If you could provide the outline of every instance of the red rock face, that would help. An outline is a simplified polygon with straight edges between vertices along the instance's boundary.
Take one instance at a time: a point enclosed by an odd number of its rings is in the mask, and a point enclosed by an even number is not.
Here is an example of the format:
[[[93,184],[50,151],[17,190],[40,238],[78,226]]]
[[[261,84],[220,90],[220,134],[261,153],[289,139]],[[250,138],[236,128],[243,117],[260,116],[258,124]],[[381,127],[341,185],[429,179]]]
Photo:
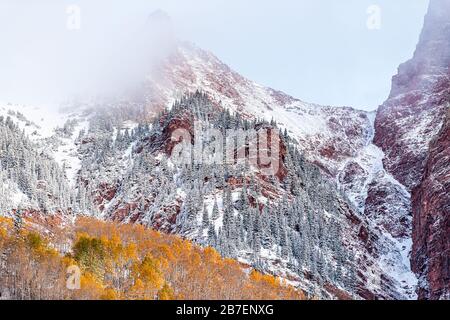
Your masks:
[[[450,0],[431,0],[429,9],[419,43],[413,58],[399,67],[398,74],[392,79],[392,88],[389,98],[379,109],[375,123],[376,133],[374,141],[386,154],[384,165],[391,174],[411,191],[421,180],[428,151],[428,144],[437,133],[441,125],[447,108],[445,98],[450,94],[448,83],[450,76],[450,19],[448,13],[450,9]]]
[[[379,109],[375,123],[376,134],[373,141],[385,152],[384,167],[391,174],[412,193],[413,233],[413,247],[411,257],[412,268],[419,278],[418,294],[421,299],[449,298],[449,215],[450,191],[449,187],[450,163],[448,111],[450,99],[450,15],[450,0],[431,0],[418,46],[413,58],[399,67],[398,74],[393,77],[391,94],[389,98]],[[374,199],[381,199],[378,194]]]
[[[386,157],[383,162],[386,169],[401,183],[410,191],[420,182],[423,172],[428,152],[428,145],[431,140],[437,133],[442,123],[447,106],[442,102],[442,98],[446,96],[450,91],[448,87],[440,91],[438,86],[434,91],[426,92],[419,100],[415,99],[417,92],[406,93],[405,95],[388,100],[384,105],[380,107],[375,124],[376,133],[374,141],[385,153]]]
[[[104,203],[112,200],[116,194],[117,190],[117,186],[106,184],[108,183],[101,183],[95,193],[96,195],[94,200],[96,205],[103,207]]]
[[[413,215],[414,219],[412,265],[414,271],[421,276],[418,291],[420,299],[450,299],[450,166],[450,110],[448,110],[445,123],[436,139],[432,141],[423,179],[421,184],[413,192]]]
[[[164,140],[165,151],[166,155],[171,156],[174,148],[177,144],[182,143],[193,143],[194,136],[192,123],[187,119],[173,119],[167,126],[163,131],[162,135]]]

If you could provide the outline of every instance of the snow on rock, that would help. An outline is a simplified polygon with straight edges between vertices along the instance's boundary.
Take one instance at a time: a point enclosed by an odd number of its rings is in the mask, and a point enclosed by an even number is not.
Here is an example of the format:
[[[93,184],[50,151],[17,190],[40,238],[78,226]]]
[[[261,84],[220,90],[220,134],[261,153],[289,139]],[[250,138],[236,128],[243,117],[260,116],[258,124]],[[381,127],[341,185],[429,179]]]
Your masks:
[[[401,65],[392,80],[392,88],[389,98],[379,109],[375,123],[376,129],[375,142],[385,153],[384,163],[386,170],[412,193],[413,229],[413,251],[411,257],[413,268],[420,280],[418,288],[419,298],[426,299],[437,299],[450,296],[448,263],[449,259],[448,222],[446,228],[445,221],[448,217],[448,187],[445,191],[445,184],[450,168],[448,164],[448,131],[445,124],[450,106],[450,19],[447,13],[450,9],[450,0],[431,0],[418,45],[412,59]]]

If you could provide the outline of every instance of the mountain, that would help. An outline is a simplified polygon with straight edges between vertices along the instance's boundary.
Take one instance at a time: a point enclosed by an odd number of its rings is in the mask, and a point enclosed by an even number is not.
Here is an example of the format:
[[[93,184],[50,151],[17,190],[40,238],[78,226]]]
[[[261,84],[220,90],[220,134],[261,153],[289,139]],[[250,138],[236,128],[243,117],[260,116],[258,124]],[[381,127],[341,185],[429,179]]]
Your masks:
[[[189,72],[200,72],[190,77],[178,79],[179,92],[186,92],[188,96],[180,100],[183,108],[173,106],[170,112],[164,112],[148,127],[142,123],[142,113],[135,111],[141,104],[134,102],[108,104],[96,103],[95,111],[76,112],[51,124],[54,128],[49,135],[36,128],[33,136],[39,148],[51,154],[75,175],[67,175],[74,187],[72,198],[74,211],[82,213],[90,212],[100,217],[125,222],[137,222],[162,231],[179,234],[200,243],[213,245],[223,254],[253,265],[263,271],[280,275],[311,294],[317,294],[323,297],[345,297],[351,295],[367,298],[404,298],[413,293],[411,286],[401,290],[403,284],[393,277],[388,276],[382,261],[389,266],[399,264],[397,246],[373,227],[360,210],[333,186],[333,179],[339,175],[341,166],[348,167],[347,160],[360,154],[360,150],[370,148],[371,130],[371,115],[348,108],[322,107],[301,102],[281,93],[276,94],[283,99],[272,99],[275,91],[261,87],[236,74],[212,56],[192,46],[183,45],[178,49],[190,64],[199,57],[214,59],[214,68],[219,69],[209,74],[223,74],[227,69],[232,80],[228,85],[238,92],[232,99],[227,88],[224,94],[216,92],[218,77],[210,79],[212,86],[195,84],[189,87],[191,78],[203,79],[207,76],[199,67],[211,63],[207,61],[189,66]],[[243,176],[239,171],[229,172],[215,168],[203,168],[176,173],[167,160],[173,145],[170,140],[171,133],[180,128],[192,129],[191,103],[203,110],[212,110],[209,115],[218,120],[227,109],[241,117],[229,116],[231,122],[248,121],[265,126],[274,118],[294,139],[285,154],[291,160],[284,164],[286,172],[270,181],[259,178],[257,172]],[[249,223],[238,199],[245,193],[244,183],[252,196],[243,197],[252,203],[249,218],[259,227],[247,227],[236,244],[233,239],[234,228],[225,223],[226,231],[222,231],[224,217],[232,212],[243,221],[231,222],[231,226]],[[205,239],[198,230],[204,210],[219,217],[215,230]],[[359,186],[346,174],[339,183],[358,195]],[[327,248],[326,243],[333,243],[331,238],[324,238],[323,230],[337,228],[327,235],[344,241]],[[198,176],[202,171],[202,182],[193,187],[191,179]],[[207,96],[189,96],[189,91],[199,89]],[[229,130],[229,124],[217,122],[216,127]],[[30,121],[22,114],[18,123]],[[294,176],[295,181],[287,182],[286,175]],[[170,70],[178,70],[177,65],[172,62]],[[346,256],[356,259],[348,264]],[[304,155],[308,156],[308,161],[300,160]],[[317,168],[321,168],[325,176],[320,175]],[[296,209],[288,211],[288,203]],[[356,263],[361,267],[356,275]],[[275,226],[266,230],[263,225]],[[67,129],[61,131],[55,124]],[[271,222],[271,216],[276,216],[275,222]],[[297,148],[302,151],[302,155],[296,153]],[[381,250],[387,253],[381,258]],[[261,214],[262,220],[254,219]]]
[[[422,33],[413,58],[399,67],[398,74],[393,78],[390,96],[377,112],[375,143],[385,152],[386,156],[383,162],[388,171],[412,193],[413,229],[413,240],[412,265],[419,278],[419,297],[436,299],[449,297],[449,236],[448,227],[450,195],[448,183],[449,166],[447,160],[450,153],[448,146],[448,115],[450,102],[450,19],[446,13],[450,8],[450,0],[431,0],[428,12],[426,16]]]
[[[67,176],[74,188],[72,198],[74,211],[82,213],[88,212],[103,218],[126,222],[137,222],[165,232],[176,233],[200,243],[213,245],[223,254],[253,265],[263,271],[280,275],[311,294],[327,297],[349,297],[402,299],[414,295],[412,284],[395,275],[410,274],[399,246],[364,217],[364,191],[368,183],[364,175],[352,173],[350,158],[367,170],[367,177],[374,177],[373,163],[379,161],[380,154],[371,144],[373,115],[350,108],[327,107],[305,103],[280,92],[260,86],[234,72],[214,56],[190,44],[182,43],[168,59],[144,85],[141,94],[124,101],[82,103],[68,108],[72,113],[65,113],[63,119],[46,124],[53,127],[50,134],[37,130],[33,137],[39,148],[44,149],[69,170]],[[181,127],[192,131],[191,103],[201,109],[212,110],[206,123],[219,119],[227,109],[232,122],[246,121],[259,126],[268,126],[276,119],[276,126],[283,129],[291,147],[284,145],[286,161],[282,161],[284,172],[274,180],[265,181],[255,173],[242,176],[239,171],[229,172],[212,168],[197,168],[194,178],[201,172],[210,172],[194,188],[191,182],[192,170],[176,173],[167,160],[173,145],[170,134]],[[249,196],[251,221],[262,226],[246,230],[237,244],[233,239],[233,227],[221,232],[222,222],[217,224],[211,239],[199,236],[199,223],[206,209],[212,217],[216,201],[219,221],[231,212],[242,219],[245,215],[238,200],[244,193],[244,184],[254,196]],[[331,239],[323,238],[322,231],[329,228],[337,230],[328,234],[344,241],[328,248],[325,244],[332,243]],[[270,225],[271,216],[277,216],[273,233],[264,231],[263,225]],[[228,122],[217,122],[214,126],[230,130]],[[260,246],[253,240],[264,236],[266,240]],[[288,211],[286,202],[294,206],[294,211]],[[227,193],[233,200],[224,204]],[[164,111],[163,107],[172,105],[171,111]],[[285,176],[294,177],[294,181],[287,181]],[[254,219],[262,214],[261,221]],[[199,98],[197,90],[203,92]]]
[[[261,118],[267,121],[274,120],[295,139],[298,147],[309,161],[319,166],[324,174],[336,182],[341,190],[352,200],[352,204],[358,208],[357,217],[351,217],[348,222],[358,233],[353,237],[364,243],[355,245],[375,262],[366,263],[376,270],[375,274],[392,274],[392,279],[401,279],[382,286],[387,287],[395,287],[393,297],[400,291],[405,296],[412,295],[416,281],[410,269],[408,256],[411,246],[411,222],[410,193],[390,173],[385,170],[382,162],[384,155],[381,149],[372,143],[375,132],[374,125],[375,113],[368,113],[350,108],[322,106],[306,103],[280,92],[259,85],[239,75],[213,55],[190,44],[183,43],[158,71],[157,81],[149,81],[147,87],[151,97],[159,97],[158,101],[153,100],[151,105],[162,106],[169,104],[177,97],[176,93],[193,92],[198,89],[207,94],[211,100],[249,119]],[[364,278],[371,278],[370,274],[362,274]],[[379,216],[380,210],[386,213]],[[376,227],[370,226],[373,220]]]
[[[449,145],[448,135],[450,31],[448,15],[449,0],[431,0],[421,37],[413,58],[400,66],[387,101],[374,112],[366,112],[347,107],[322,106],[304,102],[279,91],[262,86],[238,74],[211,53],[185,42],[177,42],[169,55],[148,72],[148,77],[129,95],[114,99],[75,100],[65,104],[62,112],[44,112],[38,107],[5,104],[0,106],[0,114],[9,119],[2,123],[3,151],[13,136],[20,153],[45,163],[46,170],[10,165],[16,154],[2,159],[2,167],[9,170],[0,194],[0,209],[9,213],[13,209],[36,213],[69,215],[73,213],[126,223],[139,223],[157,230],[179,235],[203,246],[212,245],[224,256],[233,258],[264,272],[277,275],[310,294],[325,298],[400,299],[448,299]],[[189,161],[181,165],[173,161],[186,134],[210,152],[218,147],[213,132],[226,136],[227,130],[273,133],[279,157],[271,158],[280,165],[274,175],[266,175],[260,161],[239,163],[220,161],[214,165]],[[276,150],[262,148],[259,140],[250,134],[240,146],[237,141],[233,155],[242,152],[251,158],[250,145],[255,145],[268,155]],[[167,15],[158,11],[148,19],[165,27],[169,24]],[[13,193],[24,194],[20,203],[11,202]],[[43,184],[47,185],[45,198],[36,194]],[[203,130],[195,131],[199,123]]]
[[[424,25],[420,40],[413,58],[399,67],[398,74],[392,79],[392,88],[389,98],[378,110],[375,126],[376,130],[375,143],[386,152],[384,163],[385,167],[410,191],[419,184],[422,176],[429,143],[437,134],[443,122],[448,105],[448,89],[450,58],[450,41],[447,35],[450,27],[450,21],[445,13],[449,4],[449,0],[432,0]]]

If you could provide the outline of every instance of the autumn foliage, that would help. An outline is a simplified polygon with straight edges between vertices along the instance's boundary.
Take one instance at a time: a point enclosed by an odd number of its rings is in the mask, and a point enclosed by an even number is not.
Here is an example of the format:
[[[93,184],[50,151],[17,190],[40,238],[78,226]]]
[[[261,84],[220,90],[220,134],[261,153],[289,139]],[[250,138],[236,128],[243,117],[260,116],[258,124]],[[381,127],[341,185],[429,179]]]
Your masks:
[[[28,228],[18,231],[14,229],[12,221],[5,218],[0,219],[0,298],[21,299],[141,299],[149,300],[198,299],[214,300],[219,299],[304,299],[304,294],[271,275],[264,275],[245,266],[232,259],[224,259],[213,249],[199,247],[186,240],[147,229],[139,225],[118,224],[87,218],[79,218],[74,225],[54,230],[46,237],[35,230]],[[68,269],[71,265],[81,271],[79,289],[71,290],[67,289]]]

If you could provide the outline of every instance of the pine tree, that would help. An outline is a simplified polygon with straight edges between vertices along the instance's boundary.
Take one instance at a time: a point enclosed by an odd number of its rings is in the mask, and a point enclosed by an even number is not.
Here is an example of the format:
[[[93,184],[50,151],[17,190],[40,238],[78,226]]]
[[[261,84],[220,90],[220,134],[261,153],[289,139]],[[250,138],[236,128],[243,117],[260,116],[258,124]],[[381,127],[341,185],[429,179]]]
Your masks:
[[[279,243],[279,239],[280,235],[279,225],[278,218],[276,213],[271,213],[269,217],[269,222],[270,232],[274,240],[274,243]]]
[[[202,223],[202,229],[208,229],[210,222],[208,211],[206,206],[205,204],[203,208]]]
[[[217,237],[214,225],[213,223],[210,223],[208,230],[208,243],[209,245],[214,247],[218,245],[217,241]]]
[[[260,233],[261,231],[261,236],[262,246],[267,249],[271,248],[273,244],[272,240],[273,238],[271,233],[270,222],[270,216],[271,214],[269,212],[268,205],[264,207],[263,212],[261,216],[261,228]]]
[[[212,213],[212,220],[216,220],[218,219],[220,215],[219,216],[219,211],[216,197],[214,200],[214,203]]]
[[[341,263],[339,259],[338,258],[336,265],[334,275],[334,281],[338,284],[342,285],[343,283],[343,272]]]
[[[258,212],[254,217],[252,235],[253,233],[252,244],[252,248],[255,254],[259,254],[261,250],[262,241],[261,237],[261,233],[262,227],[260,214]]]
[[[14,216],[14,227],[17,234],[19,234],[23,227],[23,223],[22,212],[21,210],[17,210]]]

